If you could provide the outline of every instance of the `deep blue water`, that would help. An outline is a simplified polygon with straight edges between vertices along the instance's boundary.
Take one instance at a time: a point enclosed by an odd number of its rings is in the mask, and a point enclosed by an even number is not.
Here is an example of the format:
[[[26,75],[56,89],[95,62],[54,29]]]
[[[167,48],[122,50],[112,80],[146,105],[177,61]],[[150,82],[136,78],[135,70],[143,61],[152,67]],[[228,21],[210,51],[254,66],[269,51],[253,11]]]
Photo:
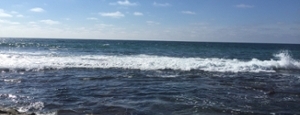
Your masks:
[[[22,39],[2,38],[0,42],[0,107],[15,108],[20,111],[35,112],[41,114],[54,114],[62,110],[69,110],[79,114],[121,114],[154,115],[158,114],[167,115],[228,114],[300,114],[300,44],[266,44],[244,43],[225,43],[191,42],[145,41],[126,41],[92,40],[52,39]]]

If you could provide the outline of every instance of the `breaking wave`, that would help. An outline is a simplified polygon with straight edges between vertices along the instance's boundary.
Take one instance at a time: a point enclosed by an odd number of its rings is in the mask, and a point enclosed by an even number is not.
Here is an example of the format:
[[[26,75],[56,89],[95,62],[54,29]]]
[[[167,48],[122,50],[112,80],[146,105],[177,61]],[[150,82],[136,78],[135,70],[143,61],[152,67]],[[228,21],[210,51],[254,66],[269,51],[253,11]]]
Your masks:
[[[151,70],[168,69],[185,71],[194,70],[198,70],[218,72],[274,72],[277,70],[300,70],[300,61],[292,58],[292,56],[287,52],[281,52],[273,55],[275,57],[268,60],[261,60],[254,58],[250,60],[229,59],[219,58],[189,58],[169,57],[165,56],[143,55],[118,56],[100,55],[93,55],[71,56],[51,56],[43,54],[42,55],[21,53],[0,53],[0,68],[12,70],[17,69],[24,69],[28,71],[33,70],[55,69],[74,68],[98,68],[102,69],[111,68],[134,69],[147,70]]]

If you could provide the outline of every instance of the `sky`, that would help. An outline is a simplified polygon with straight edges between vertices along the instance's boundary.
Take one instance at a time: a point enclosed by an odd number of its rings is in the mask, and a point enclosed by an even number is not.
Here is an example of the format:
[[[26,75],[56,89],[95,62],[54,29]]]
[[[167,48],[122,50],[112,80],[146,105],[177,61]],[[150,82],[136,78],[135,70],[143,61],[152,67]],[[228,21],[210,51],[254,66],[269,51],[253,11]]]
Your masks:
[[[54,0],[0,0],[0,37],[14,37],[37,38],[68,38],[91,39],[151,40],[184,41],[233,42],[277,43],[295,43],[300,44],[300,0]]]

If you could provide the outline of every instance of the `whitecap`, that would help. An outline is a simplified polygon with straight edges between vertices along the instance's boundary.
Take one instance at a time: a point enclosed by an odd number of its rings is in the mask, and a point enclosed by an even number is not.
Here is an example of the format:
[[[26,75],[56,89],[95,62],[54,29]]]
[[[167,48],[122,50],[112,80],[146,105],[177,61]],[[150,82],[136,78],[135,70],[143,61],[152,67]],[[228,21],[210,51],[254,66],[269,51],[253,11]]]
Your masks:
[[[22,54],[22,56],[15,54],[9,57],[9,54],[0,54],[0,68],[16,69],[35,70],[41,70],[49,68],[53,69],[74,68],[99,68],[103,69],[110,68],[135,69],[146,70],[155,70],[168,69],[186,71],[194,70],[198,70],[218,72],[276,72],[276,70],[284,69],[291,70],[300,70],[300,62],[292,57],[288,52],[281,52],[273,55],[275,57],[268,60],[260,60],[256,58],[249,60],[230,59],[220,58],[208,58],[186,57],[181,58],[179,57],[170,57],[166,56],[146,55],[143,54],[139,55],[99,55],[63,56],[56,56],[34,55],[26,55]]]
[[[44,107],[44,103],[40,101],[36,102],[35,102],[28,104],[30,105],[19,107],[18,110],[20,112],[28,112],[30,110],[42,110]]]

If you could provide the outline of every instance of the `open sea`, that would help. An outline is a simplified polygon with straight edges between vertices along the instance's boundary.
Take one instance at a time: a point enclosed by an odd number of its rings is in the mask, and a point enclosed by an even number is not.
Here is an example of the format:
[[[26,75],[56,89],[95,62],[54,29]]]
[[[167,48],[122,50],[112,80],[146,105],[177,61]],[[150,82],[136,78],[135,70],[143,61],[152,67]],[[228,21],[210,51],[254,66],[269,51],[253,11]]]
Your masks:
[[[300,114],[300,44],[267,44],[245,43],[225,43],[191,42],[147,41],[94,40],[56,39],[24,39],[0,38],[0,108],[14,108],[21,112],[33,112],[44,115],[53,114],[67,114],[122,115],[236,115],[240,114],[253,115],[261,115]]]

